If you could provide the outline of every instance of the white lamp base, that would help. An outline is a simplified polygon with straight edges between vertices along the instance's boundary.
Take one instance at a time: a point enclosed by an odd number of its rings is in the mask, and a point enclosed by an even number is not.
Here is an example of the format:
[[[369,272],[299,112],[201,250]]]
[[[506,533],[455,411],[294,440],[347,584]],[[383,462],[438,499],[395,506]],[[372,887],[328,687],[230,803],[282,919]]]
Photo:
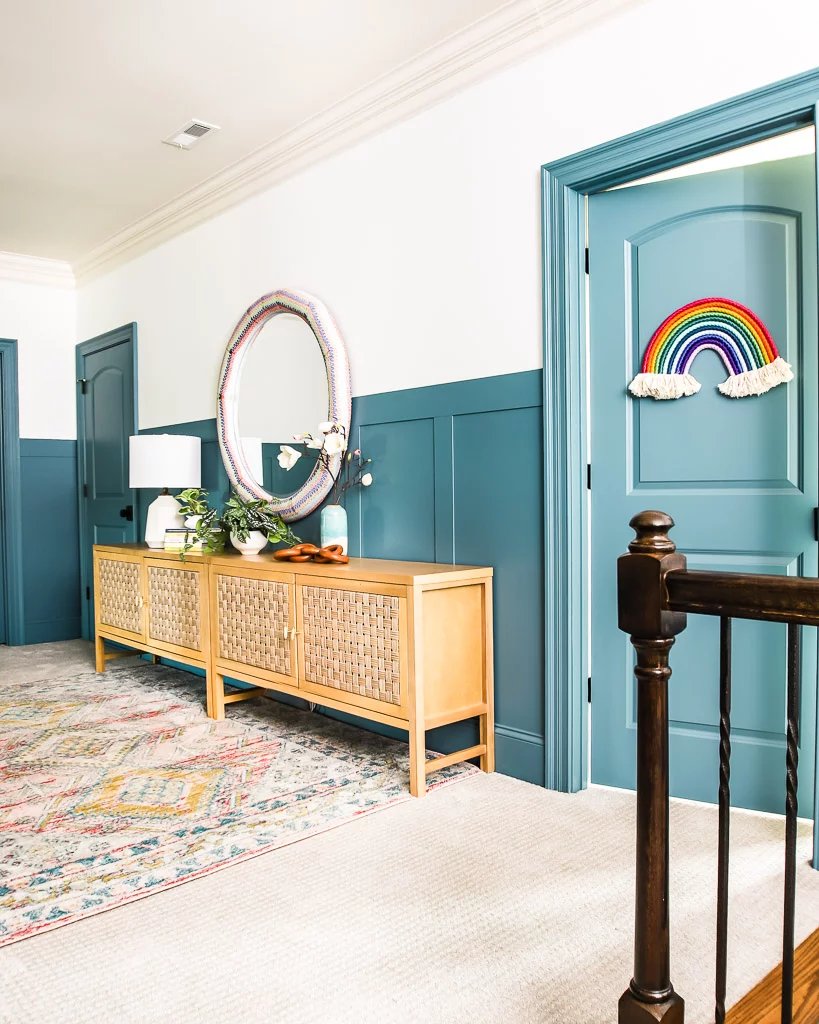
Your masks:
[[[151,548],[160,549],[164,548],[165,529],[180,529],[184,527],[183,517],[179,514],[180,504],[172,495],[166,493],[158,496],[148,507],[147,520],[145,534],[145,543]]]

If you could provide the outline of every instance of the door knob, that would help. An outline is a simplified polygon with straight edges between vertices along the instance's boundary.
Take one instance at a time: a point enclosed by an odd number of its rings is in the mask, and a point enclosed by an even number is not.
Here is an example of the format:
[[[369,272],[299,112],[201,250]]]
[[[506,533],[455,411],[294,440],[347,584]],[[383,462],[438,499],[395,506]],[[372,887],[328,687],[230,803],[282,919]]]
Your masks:
[[[129,522],[132,522],[134,518],[134,512],[133,505],[129,505],[124,508],[120,509],[119,514],[120,516]]]

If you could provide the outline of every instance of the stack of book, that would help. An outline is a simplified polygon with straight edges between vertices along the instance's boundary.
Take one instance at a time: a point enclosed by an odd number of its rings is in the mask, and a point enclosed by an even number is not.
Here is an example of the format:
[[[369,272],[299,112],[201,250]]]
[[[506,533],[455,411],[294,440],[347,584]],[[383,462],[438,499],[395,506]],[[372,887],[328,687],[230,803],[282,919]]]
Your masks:
[[[201,540],[194,540],[195,534],[195,530],[186,528],[170,528],[165,530],[164,541],[164,550],[168,552],[181,552],[188,544],[187,551],[200,552],[204,550],[204,542]]]

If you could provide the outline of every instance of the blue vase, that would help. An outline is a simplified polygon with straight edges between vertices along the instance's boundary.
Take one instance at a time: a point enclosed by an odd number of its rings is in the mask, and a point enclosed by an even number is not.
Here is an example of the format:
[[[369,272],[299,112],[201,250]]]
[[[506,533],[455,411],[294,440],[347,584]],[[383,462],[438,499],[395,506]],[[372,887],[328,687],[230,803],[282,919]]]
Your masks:
[[[347,553],[348,543],[348,526],[346,509],[340,505],[334,504],[329,504],[322,509],[320,521],[320,534],[321,546],[341,545],[343,552]]]

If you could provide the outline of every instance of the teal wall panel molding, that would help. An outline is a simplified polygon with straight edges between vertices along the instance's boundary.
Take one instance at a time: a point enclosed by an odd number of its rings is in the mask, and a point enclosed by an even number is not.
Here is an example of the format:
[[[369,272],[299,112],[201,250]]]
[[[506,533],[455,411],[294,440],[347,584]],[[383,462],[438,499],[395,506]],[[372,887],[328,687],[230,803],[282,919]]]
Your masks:
[[[531,371],[355,398],[350,443],[373,461],[374,486],[352,492],[348,501],[351,552],[360,556],[488,565],[494,568],[495,654],[495,689],[499,771],[542,785],[544,728],[543,667],[544,635],[542,562],[543,552],[542,372]],[[474,722],[437,729],[427,738],[430,748],[446,752],[477,741]]]
[[[0,339],[0,425],[2,432],[0,439],[0,515],[3,519],[0,523],[0,570],[3,574],[3,594],[0,598],[0,611],[4,619],[5,642],[11,645],[25,644],[23,581],[23,562],[21,476],[18,417],[17,344],[15,340]]]
[[[543,550],[542,417],[542,384],[540,370],[356,398],[353,402],[352,444],[373,460],[374,485],[348,494],[351,554],[362,556],[490,565],[494,570],[496,704],[499,771],[540,785],[544,783],[543,608],[542,554]],[[217,502],[227,495],[227,482],[216,442],[215,419],[145,430],[198,435],[203,438],[203,482]],[[477,743],[477,721],[436,729],[428,735],[428,747],[445,753]],[[325,709],[326,714],[404,740],[407,734]],[[293,524],[296,531],[305,541],[318,539],[318,515]]]
[[[78,638],[81,634],[81,607],[77,475],[77,444],[74,440],[24,439],[20,440],[21,492],[24,514],[22,527],[24,582],[24,642],[30,644]]]
[[[585,311],[585,196],[669,168],[815,123],[819,96],[819,68],[545,165],[542,169],[544,360],[543,387],[544,433],[544,512],[546,733],[545,738],[545,775],[547,787],[572,792],[585,786],[588,748],[586,702],[588,617],[587,570],[586,420]],[[593,274],[594,253],[589,258]]]

